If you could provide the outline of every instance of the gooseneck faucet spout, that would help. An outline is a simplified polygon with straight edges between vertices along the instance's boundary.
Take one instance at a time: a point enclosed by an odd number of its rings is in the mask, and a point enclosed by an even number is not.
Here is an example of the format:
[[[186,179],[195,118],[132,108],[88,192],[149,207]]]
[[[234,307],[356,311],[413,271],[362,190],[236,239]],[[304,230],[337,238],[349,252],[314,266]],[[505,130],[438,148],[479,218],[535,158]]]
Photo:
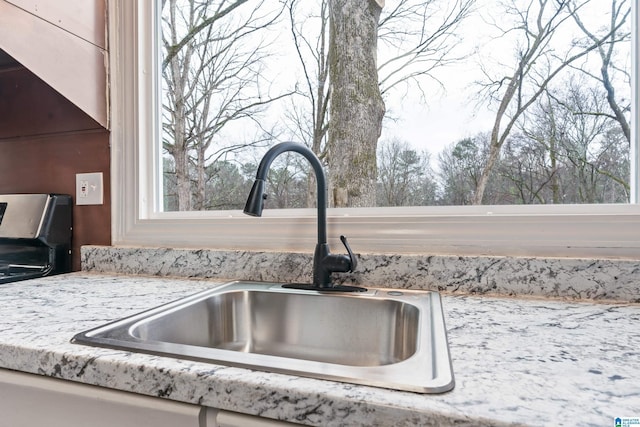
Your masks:
[[[304,145],[292,142],[285,142],[276,145],[269,149],[262,159],[257,170],[256,177],[244,209],[244,213],[253,216],[261,216],[266,195],[264,193],[265,183],[270,165],[277,156],[288,151],[296,152],[304,156],[311,164],[315,173],[317,186],[317,232],[318,238],[314,253],[313,276],[313,286],[317,288],[332,288],[331,277],[332,272],[346,272],[353,271],[356,267],[357,261],[344,236],[340,237],[349,255],[335,255],[330,253],[327,241],[327,191],[325,174],[321,163],[313,151]]]

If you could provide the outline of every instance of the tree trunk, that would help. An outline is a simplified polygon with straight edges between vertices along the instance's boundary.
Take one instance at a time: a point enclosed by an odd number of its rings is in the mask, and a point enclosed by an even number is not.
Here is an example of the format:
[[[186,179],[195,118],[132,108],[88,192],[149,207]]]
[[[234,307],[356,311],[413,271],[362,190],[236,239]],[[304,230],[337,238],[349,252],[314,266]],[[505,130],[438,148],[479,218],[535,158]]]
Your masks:
[[[170,76],[170,87],[173,93],[174,101],[174,107],[171,113],[173,124],[173,140],[167,148],[169,152],[174,158],[175,163],[176,185],[178,200],[178,210],[183,211],[191,210],[191,190],[189,172],[188,142],[186,136],[186,121],[185,117],[186,105],[186,100],[185,96],[186,88],[186,75],[185,70],[189,68],[192,52],[192,47],[188,46],[183,57],[174,56],[170,62],[171,71]],[[170,36],[172,41],[175,41],[177,37],[175,19],[176,21],[177,6],[175,0],[171,0],[170,5],[171,32]],[[189,11],[191,17],[193,17],[193,6]]]
[[[175,68],[173,73],[175,93],[175,105],[173,113],[174,126],[173,141],[172,147],[170,152],[173,156],[175,161],[175,170],[177,183],[178,203],[178,210],[183,211],[191,210],[191,190],[189,173],[188,142],[186,139],[185,130],[186,126],[185,119],[185,100],[184,95],[185,85],[185,81],[180,69],[181,64],[176,60],[170,65]]]
[[[197,156],[195,160],[195,176],[196,180],[195,187],[195,192],[193,198],[194,200],[192,206],[193,210],[207,210],[206,201],[206,183],[207,179],[206,172],[206,150],[209,145],[202,143],[198,143],[196,150]]]
[[[332,0],[330,11],[330,46],[329,50],[331,93],[330,122],[328,144],[328,155],[329,177],[331,192],[329,197],[335,207],[375,207],[377,169],[376,156],[377,142],[380,135],[385,108],[379,89],[377,70],[377,28],[381,10],[379,3],[373,0]]]

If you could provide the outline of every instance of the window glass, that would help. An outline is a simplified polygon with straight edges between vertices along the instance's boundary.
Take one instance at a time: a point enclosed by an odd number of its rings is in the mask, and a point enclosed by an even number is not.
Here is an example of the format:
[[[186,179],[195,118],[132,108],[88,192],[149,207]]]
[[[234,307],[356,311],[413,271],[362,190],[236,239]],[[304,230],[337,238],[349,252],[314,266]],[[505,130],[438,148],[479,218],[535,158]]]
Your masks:
[[[329,9],[328,0],[267,0],[248,2],[240,0],[162,0],[160,18],[161,145],[162,203],[163,211],[234,210],[243,207],[261,157],[270,146],[283,141],[297,141],[310,147],[322,161],[329,179],[329,204],[338,207],[628,203],[631,197],[632,106],[631,0],[583,0],[564,2],[545,0],[391,0],[380,10],[370,2],[332,0],[354,9],[344,16]],[[271,168],[267,182],[268,208],[301,208],[314,206],[315,183],[305,158],[294,154],[279,156]],[[364,36],[351,43],[331,43],[353,31]],[[374,64],[374,72],[367,74],[368,63]]]

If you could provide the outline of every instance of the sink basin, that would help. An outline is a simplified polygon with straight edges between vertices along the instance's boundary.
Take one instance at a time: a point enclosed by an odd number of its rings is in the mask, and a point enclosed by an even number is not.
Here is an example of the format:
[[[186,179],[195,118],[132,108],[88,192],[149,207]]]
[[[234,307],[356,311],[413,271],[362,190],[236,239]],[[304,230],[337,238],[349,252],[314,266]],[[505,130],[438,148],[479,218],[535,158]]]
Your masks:
[[[454,385],[445,327],[439,294],[435,292],[369,288],[365,293],[323,292],[283,288],[280,284],[257,282],[231,282],[115,322],[76,335],[71,342],[82,344],[140,352],[290,374],[424,393],[437,393],[450,390]]]

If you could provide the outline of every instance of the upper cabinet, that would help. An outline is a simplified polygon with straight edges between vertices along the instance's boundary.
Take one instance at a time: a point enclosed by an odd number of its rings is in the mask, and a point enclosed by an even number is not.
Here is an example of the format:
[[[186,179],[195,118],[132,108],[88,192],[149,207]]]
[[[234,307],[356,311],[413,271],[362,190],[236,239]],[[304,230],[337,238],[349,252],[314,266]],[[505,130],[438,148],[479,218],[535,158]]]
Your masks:
[[[108,94],[108,53],[106,35],[106,7],[105,0],[78,0],[74,1],[44,0],[0,0],[0,48],[10,55],[105,128],[109,129]]]

